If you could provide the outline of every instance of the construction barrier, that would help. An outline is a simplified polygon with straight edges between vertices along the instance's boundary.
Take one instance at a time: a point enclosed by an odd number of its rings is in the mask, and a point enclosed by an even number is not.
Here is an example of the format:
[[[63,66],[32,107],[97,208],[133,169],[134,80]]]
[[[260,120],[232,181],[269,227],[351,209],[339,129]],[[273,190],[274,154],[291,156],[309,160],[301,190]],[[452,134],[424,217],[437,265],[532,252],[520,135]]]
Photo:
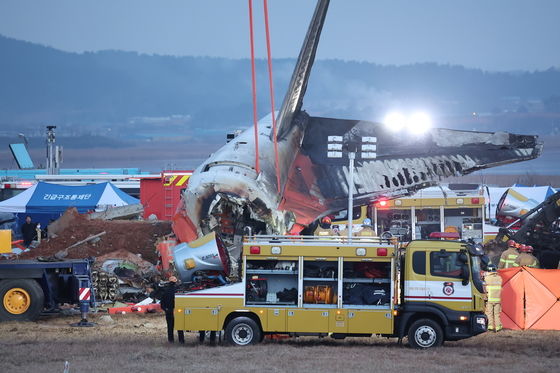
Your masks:
[[[498,270],[503,282],[502,289],[502,307],[501,320],[504,328],[510,329],[523,330],[531,329],[536,330],[560,330],[560,270],[542,269],[537,269],[526,267],[519,267]]]

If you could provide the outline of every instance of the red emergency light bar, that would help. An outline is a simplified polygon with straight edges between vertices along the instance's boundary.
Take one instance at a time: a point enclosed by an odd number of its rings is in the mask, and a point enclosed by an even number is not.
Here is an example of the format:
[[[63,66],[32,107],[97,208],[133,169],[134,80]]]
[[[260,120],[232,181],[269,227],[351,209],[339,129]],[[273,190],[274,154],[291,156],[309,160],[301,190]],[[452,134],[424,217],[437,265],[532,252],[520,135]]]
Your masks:
[[[429,238],[435,238],[442,239],[440,238],[449,239],[459,239],[460,237],[459,233],[457,232],[433,232],[429,234]]]
[[[32,187],[35,183],[30,181],[20,181],[22,182],[10,183],[5,183],[1,184],[2,188],[5,189],[24,189]]]
[[[388,200],[386,199],[381,199],[377,201],[376,200],[375,205],[378,207],[384,207],[388,206]]]

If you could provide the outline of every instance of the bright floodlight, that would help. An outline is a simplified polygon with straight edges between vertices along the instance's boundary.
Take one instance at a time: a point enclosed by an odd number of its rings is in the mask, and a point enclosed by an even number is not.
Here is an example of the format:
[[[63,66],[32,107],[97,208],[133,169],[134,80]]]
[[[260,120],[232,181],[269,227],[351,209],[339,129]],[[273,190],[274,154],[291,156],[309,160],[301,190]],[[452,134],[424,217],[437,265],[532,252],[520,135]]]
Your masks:
[[[431,118],[425,113],[421,112],[412,114],[409,118],[407,122],[407,126],[411,133],[417,134],[421,134],[427,132],[432,126]]]
[[[389,129],[396,132],[400,130],[405,126],[406,122],[406,118],[403,114],[396,112],[392,112],[394,113],[390,113],[385,117],[384,122],[385,126]]]

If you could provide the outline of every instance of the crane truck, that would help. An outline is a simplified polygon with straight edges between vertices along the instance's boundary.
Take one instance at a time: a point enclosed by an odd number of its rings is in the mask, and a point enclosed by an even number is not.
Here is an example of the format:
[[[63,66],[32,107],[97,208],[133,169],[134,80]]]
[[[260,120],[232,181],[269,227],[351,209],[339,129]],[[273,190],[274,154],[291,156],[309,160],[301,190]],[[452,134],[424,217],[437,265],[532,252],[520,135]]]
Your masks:
[[[256,236],[243,238],[240,281],[206,289],[178,291],[175,298],[175,329],[203,333],[224,331],[224,338],[229,344],[244,346],[261,342],[266,334],[285,334],[293,336],[330,336],[337,339],[378,335],[401,339],[407,336],[410,346],[422,349],[439,346],[444,342],[471,337],[487,331],[487,319],[484,314],[483,285],[480,272],[487,260],[481,247],[457,241],[422,240],[412,241],[402,249],[383,239],[368,237]],[[188,281],[199,270],[218,268],[225,251],[213,233],[190,244],[188,249],[174,251],[175,267],[182,279]]]
[[[91,283],[91,267],[92,261],[88,259],[50,262],[42,262],[34,260],[0,260],[0,321],[31,321],[36,319],[45,311],[50,311],[58,309],[61,303],[80,304],[81,320],[76,326],[92,326],[86,321],[90,306],[94,305],[95,300]]]

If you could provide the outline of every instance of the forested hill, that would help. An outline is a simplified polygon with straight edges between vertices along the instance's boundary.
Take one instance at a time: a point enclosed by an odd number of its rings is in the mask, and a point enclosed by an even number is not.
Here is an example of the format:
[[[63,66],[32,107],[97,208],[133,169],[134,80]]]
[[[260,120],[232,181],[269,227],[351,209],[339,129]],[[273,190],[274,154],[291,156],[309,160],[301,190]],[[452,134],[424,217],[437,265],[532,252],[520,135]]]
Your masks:
[[[47,47],[0,36],[0,125],[37,122],[68,123],[90,125],[125,122],[132,117],[161,117],[177,114],[190,116],[198,125],[234,125],[251,122],[250,61],[219,58],[158,56],[116,51],[105,51],[93,53],[68,53]],[[382,66],[370,63],[335,60],[321,60],[316,62],[303,108],[315,115],[374,119],[391,107],[427,107],[444,115],[461,115],[473,112],[497,113],[506,111],[529,112],[533,110],[560,112],[560,69],[554,68],[545,71],[498,73],[447,65],[421,64],[402,66]],[[277,107],[281,103],[295,60],[291,59],[274,60],[274,71]],[[258,65],[259,113],[269,113],[266,61],[259,60]]]

